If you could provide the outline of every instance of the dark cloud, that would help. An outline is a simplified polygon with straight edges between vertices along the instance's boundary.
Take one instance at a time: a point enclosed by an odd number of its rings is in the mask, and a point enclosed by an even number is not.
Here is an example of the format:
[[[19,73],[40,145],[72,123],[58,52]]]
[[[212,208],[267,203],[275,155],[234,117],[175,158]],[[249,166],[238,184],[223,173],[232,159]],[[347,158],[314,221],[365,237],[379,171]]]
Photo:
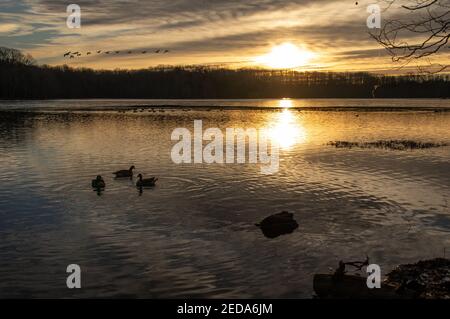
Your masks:
[[[214,0],[151,0],[147,1],[131,0],[99,0],[95,1],[89,0],[78,0],[73,2],[79,5],[85,14],[84,22],[91,25],[101,24],[132,23],[143,20],[148,21],[166,21],[170,24],[179,20],[191,19],[191,21],[197,20],[204,21],[214,21],[232,19],[254,14],[260,12],[267,12],[273,10],[282,10],[294,6],[298,8],[314,3],[325,2],[331,2],[324,0]],[[64,0],[29,0],[29,4],[34,4],[38,6],[40,10],[47,12],[65,12],[68,2]]]
[[[98,42],[103,46],[117,45],[122,50],[120,39],[125,41],[126,49],[135,50],[163,46],[172,50],[182,64],[184,59],[197,54],[203,56],[213,55],[221,59],[232,54],[247,56],[249,51],[262,50],[278,42],[291,41],[305,46],[314,51],[323,52],[336,59],[352,61],[358,59],[367,59],[380,56],[380,50],[376,49],[377,45],[370,35],[366,23],[366,6],[374,1],[364,0],[356,7],[354,1],[324,0],[133,0],[74,0],[69,2],[65,0],[0,0],[0,19],[8,19],[8,23],[28,25],[24,31],[19,28],[22,34],[0,34],[0,41],[19,48],[36,47],[54,47],[61,46],[61,51],[65,50],[70,43],[65,37],[73,38],[77,46],[96,47]],[[82,25],[90,28],[85,32],[67,32],[65,25],[66,6],[70,3],[76,3],[82,7]],[[409,17],[402,10],[398,11],[391,9],[383,14],[383,21],[395,18],[405,19]],[[51,63],[61,63],[60,53],[57,58],[50,53],[42,59]],[[332,12],[326,12],[331,6]]]

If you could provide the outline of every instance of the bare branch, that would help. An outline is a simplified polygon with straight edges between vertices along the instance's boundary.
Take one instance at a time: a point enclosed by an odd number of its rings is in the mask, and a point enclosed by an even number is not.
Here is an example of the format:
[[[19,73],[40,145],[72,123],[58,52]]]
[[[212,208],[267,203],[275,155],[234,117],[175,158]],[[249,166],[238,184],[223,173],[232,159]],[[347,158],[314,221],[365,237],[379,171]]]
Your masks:
[[[433,0],[431,1],[424,1],[424,3],[415,5],[416,6],[409,6],[403,5],[402,7],[409,10],[418,10],[429,7],[438,1],[439,0]]]
[[[448,48],[448,44],[450,40],[450,4],[448,1],[436,0],[410,0],[410,4],[402,5],[398,8],[405,10],[406,18],[407,22],[398,19],[392,20],[387,20],[378,34],[371,33],[371,36],[386,49],[391,56],[393,62],[400,62],[408,64],[412,61],[416,61],[436,54],[444,49]],[[441,65],[437,69],[435,64],[429,63],[429,67],[436,69],[441,72],[447,69],[448,65]],[[389,9],[397,0],[385,0]],[[425,68],[421,67],[420,70],[425,72]],[[429,71],[434,73],[436,71]]]

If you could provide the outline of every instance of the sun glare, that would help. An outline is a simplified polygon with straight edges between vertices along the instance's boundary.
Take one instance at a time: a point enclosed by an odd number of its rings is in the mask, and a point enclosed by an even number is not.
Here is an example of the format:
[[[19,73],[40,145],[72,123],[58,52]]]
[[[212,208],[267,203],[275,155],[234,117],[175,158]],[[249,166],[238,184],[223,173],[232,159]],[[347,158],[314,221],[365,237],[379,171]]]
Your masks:
[[[282,112],[278,113],[276,117],[269,130],[269,135],[272,141],[277,143],[281,148],[285,150],[289,149],[293,146],[298,143],[304,142],[306,138],[306,132],[303,126],[297,120],[294,114],[286,107]]]
[[[282,108],[292,108],[293,106],[292,100],[288,99],[289,98],[285,98],[279,101],[279,107]]]
[[[308,64],[315,56],[313,52],[303,49],[291,43],[283,43],[283,44],[273,47],[270,53],[259,57],[256,60],[256,62],[272,68],[294,68],[304,66]]]

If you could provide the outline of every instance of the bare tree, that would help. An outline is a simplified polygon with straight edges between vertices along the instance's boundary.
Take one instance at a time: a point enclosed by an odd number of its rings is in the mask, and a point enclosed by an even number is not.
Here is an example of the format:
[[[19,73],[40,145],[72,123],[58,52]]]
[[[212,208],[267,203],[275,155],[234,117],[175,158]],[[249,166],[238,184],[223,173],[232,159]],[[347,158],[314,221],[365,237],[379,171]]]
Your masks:
[[[419,71],[429,73],[434,73],[441,72],[449,67],[448,62],[441,62],[435,63],[430,60],[430,57],[449,48],[448,44],[450,36],[450,0],[384,0],[388,5],[387,9],[392,11],[399,17],[386,21],[378,33],[371,33],[372,37],[386,49],[392,57],[392,61],[401,63],[401,68],[414,61],[423,60],[427,61],[427,67],[419,66]],[[399,4],[398,10],[394,9],[395,4]]]
[[[0,63],[9,64],[15,64],[32,65],[36,64],[36,63],[32,56],[28,54],[27,55],[23,54],[20,50],[3,47],[0,47]]]

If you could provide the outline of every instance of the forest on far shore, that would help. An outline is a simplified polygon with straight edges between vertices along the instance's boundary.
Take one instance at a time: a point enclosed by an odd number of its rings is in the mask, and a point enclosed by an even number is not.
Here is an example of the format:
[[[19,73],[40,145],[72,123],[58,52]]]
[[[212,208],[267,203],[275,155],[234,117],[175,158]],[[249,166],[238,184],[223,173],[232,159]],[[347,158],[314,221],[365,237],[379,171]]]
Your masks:
[[[407,75],[397,76],[377,75],[364,72],[302,72],[293,70],[241,69],[229,69],[222,67],[190,66],[163,66],[137,70],[97,70],[85,68],[72,68],[66,65],[58,66],[37,65],[32,57],[14,49],[0,48],[0,99],[77,99],[90,98],[189,99],[234,99],[257,98],[392,98],[450,98],[450,74],[430,75]]]

